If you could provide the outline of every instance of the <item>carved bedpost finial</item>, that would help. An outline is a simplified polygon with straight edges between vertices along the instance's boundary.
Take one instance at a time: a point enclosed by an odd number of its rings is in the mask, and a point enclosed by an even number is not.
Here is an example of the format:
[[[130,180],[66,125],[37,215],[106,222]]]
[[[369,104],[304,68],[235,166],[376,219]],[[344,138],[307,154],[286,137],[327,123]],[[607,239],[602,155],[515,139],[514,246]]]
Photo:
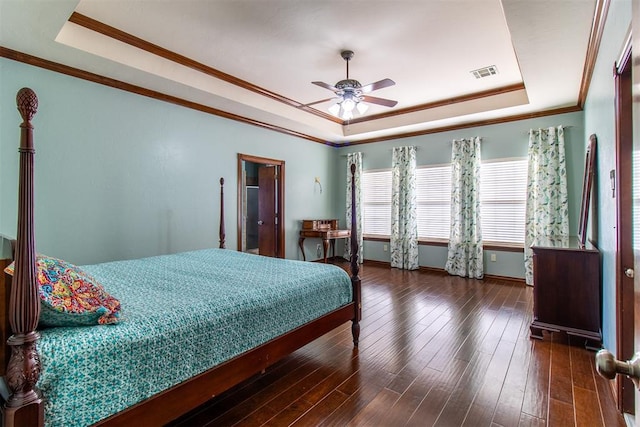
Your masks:
[[[32,89],[28,88],[23,88],[19,90],[16,96],[17,107],[21,115],[23,120],[23,124],[28,124],[31,120],[37,111],[38,105],[38,99],[35,93]]]

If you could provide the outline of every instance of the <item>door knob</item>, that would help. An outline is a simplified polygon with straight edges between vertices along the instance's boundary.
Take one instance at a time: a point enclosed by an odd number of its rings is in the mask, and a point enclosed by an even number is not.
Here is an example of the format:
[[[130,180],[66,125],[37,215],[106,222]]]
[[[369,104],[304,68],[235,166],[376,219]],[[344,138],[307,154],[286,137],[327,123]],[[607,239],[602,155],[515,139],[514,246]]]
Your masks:
[[[624,272],[627,277],[630,278],[634,278],[634,269],[630,268],[626,268]]]
[[[614,379],[617,374],[623,374],[630,378],[634,383],[636,387],[640,391],[640,352],[636,353],[631,360],[624,362],[617,360],[607,349],[602,349],[596,353],[596,371],[602,376],[608,379]]]
[[[265,223],[261,220],[260,220],[256,223],[259,225],[263,225]]]

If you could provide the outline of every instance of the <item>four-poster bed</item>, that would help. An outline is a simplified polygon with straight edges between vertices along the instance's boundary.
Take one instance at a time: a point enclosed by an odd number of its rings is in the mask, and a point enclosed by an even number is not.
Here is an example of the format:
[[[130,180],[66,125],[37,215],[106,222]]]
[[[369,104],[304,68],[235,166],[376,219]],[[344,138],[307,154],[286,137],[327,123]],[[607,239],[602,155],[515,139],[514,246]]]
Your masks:
[[[88,384],[84,390],[80,381],[100,370],[107,371],[107,382],[98,380],[104,391],[95,394],[122,394],[116,386],[138,390],[149,384],[150,390],[138,393],[143,398],[104,415],[99,408],[93,407],[101,416],[90,422],[99,425],[162,425],[195,408],[215,396],[268,367],[280,359],[342,324],[351,321],[354,346],[358,345],[361,313],[359,268],[357,262],[357,241],[351,244],[351,278],[335,266],[289,260],[275,259],[225,250],[223,183],[221,178],[220,248],[144,259],[101,264],[82,267],[121,298],[124,313],[130,310],[124,321],[115,325],[46,328],[37,330],[41,307],[38,280],[33,221],[33,161],[34,151],[31,120],[37,109],[37,98],[31,89],[21,89],[16,98],[23,121],[21,126],[18,220],[14,276],[4,275],[0,283],[0,313],[9,313],[0,324],[0,338],[7,341],[0,360],[2,419],[4,426],[40,426],[61,422],[56,411],[65,406],[58,397],[65,394],[80,395],[92,390]],[[145,306],[145,301],[167,300],[166,294],[162,294],[164,285],[157,276],[167,276],[165,282],[185,284],[177,291],[190,295],[172,294],[174,299],[188,301],[188,310],[170,300],[164,308]],[[173,327],[181,317],[190,318],[205,328],[195,339],[195,326],[190,325],[166,330],[151,321],[157,318]],[[79,368],[95,362],[105,354],[102,367],[86,375]],[[168,354],[157,356],[162,360],[173,357],[159,369],[152,357],[166,347]],[[133,385],[128,382],[142,373],[137,371],[149,372],[153,380],[143,377],[144,383]],[[152,287],[135,286],[140,276],[151,277]],[[144,356],[136,351],[142,347],[159,348]],[[117,347],[117,342],[129,336],[134,340]],[[251,305],[257,299],[265,299],[267,305]],[[210,300],[222,304],[207,311]],[[274,271],[272,283],[267,279],[265,271]],[[293,282],[285,281],[294,269],[296,273]],[[203,294],[210,281],[214,282],[209,294]],[[313,278],[323,276],[325,282],[313,283]],[[273,328],[266,332],[262,326],[273,322]],[[315,300],[326,300],[321,307],[316,305]],[[67,405],[80,411],[75,401]],[[61,372],[53,372],[56,365],[62,365]],[[90,349],[77,344],[91,342]],[[203,359],[212,365],[198,366]],[[76,423],[86,425],[86,416]],[[350,226],[356,230],[354,214]],[[239,344],[239,337],[250,338]],[[178,341],[184,335],[186,342]]]

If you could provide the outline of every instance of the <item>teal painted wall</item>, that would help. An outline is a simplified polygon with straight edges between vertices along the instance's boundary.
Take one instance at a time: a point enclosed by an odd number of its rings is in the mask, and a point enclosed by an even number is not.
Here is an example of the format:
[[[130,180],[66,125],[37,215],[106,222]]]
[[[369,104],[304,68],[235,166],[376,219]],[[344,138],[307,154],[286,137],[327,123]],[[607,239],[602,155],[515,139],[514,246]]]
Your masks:
[[[596,180],[594,197],[595,201],[592,220],[589,225],[589,235],[601,252],[602,258],[603,314],[603,336],[604,344],[612,353],[616,351],[615,280],[616,234],[616,201],[611,196],[609,177],[610,170],[615,169],[615,90],[612,69],[622,50],[626,34],[631,24],[631,0],[613,0],[610,5],[605,28],[584,109],[585,117],[585,137],[591,134],[596,134],[598,139]]]
[[[413,145],[417,147],[417,166],[449,163],[451,155],[451,140],[478,136],[482,137],[482,160],[527,156],[528,136],[529,129],[561,125],[566,126],[565,137],[565,145],[568,175],[569,208],[571,233],[576,235],[580,202],[585,149],[583,112],[571,113],[512,122],[496,125],[490,125],[383,142],[339,148],[338,179],[342,182],[346,182],[346,153],[359,151],[363,153],[363,170],[386,169],[391,167],[392,148],[396,146],[406,146]],[[523,253],[517,252],[486,250],[484,266],[486,274],[510,277],[524,278]],[[444,269],[448,248],[441,246],[421,245],[419,249],[419,261],[422,266]],[[389,262],[389,252],[383,251],[383,243],[367,241],[363,250],[365,259]],[[342,219],[345,215],[345,188],[336,193],[338,198],[335,203],[341,210],[339,214]],[[496,262],[489,261],[489,255],[496,253]]]
[[[300,258],[297,239],[301,219],[310,217],[327,218],[335,214],[334,198],[331,191],[314,192],[314,178],[319,176],[325,189],[337,187],[334,175],[336,149],[290,136],[214,116],[0,58],[0,234],[15,237],[16,221],[19,125],[21,120],[15,106],[15,95],[21,87],[32,87],[39,97],[39,110],[34,119],[36,151],[35,204],[37,251],[81,264],[134,258],[208,247],[218,247],[219,178],[224,177],[227,183],[225,193],[227,248],[237,248],[237,207],[237,153],[284,160],[286,168],[285,210],[286,258]],[[315,259],[315,242],[310,242],[306,253]]]
[[[36,218],[38,250],[80,264],[161,254],[217,245],[219,191],[217,182],[221,175],[226,179],[225,209],[228,248],[236,248],[236,154],[241,153],[286,160],[286,254],[288,258],[302,259],[296,243],[300,219],[338,217],[344,225],[344,182],[346,178],[345,154],[351,151],[364,151],[364,169],[390,168],[392,146],[417,145],[419,165],[449,162],[451,139],[478,135],[483,137],[483,159],[526,156],[528,128],[562,124],[569,126],[566,135],[570,198],[579,201],[584,151],[584,132],[581,112],[351,147],[336,149],[187,109],[3,59],[0,63],[1,173],[0,235],[14,236],[16,227],[18,115],[13,102],[19,87],[30,86],[40,95],[40,109],[34,120],[36,148]],[[486,251],[497,255],[497,262],[485,261],[486,273],[512,277],[524,277],[520,252]],[[420,265],[443,268],[446,258],[446,247],[422,245],[420,249]],[[367,259],[388,261],[388,254],[378,242],[367,242],[364,249]],[[309,259],[315,259],[315,240],[307,240],[305,247]],[[576,232],[577,203],[571,203],[571,229]],[[321,179],[324,191],[320,193],[314,183],[315,176]],[[310,163],[299,159],[314,159]]]

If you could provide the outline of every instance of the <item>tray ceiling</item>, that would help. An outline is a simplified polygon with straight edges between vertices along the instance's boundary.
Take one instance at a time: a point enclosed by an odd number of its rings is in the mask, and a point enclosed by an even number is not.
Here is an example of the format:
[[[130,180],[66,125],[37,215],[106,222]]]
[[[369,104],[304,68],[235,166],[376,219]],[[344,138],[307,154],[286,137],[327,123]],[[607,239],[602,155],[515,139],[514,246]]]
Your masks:
[[[188,1],[110,0],[53,1],[0,1],[0,34],[3,47],[160,93],[255,123],[335,145],[421,133],[435,129],[569,107],[578,106],[595,10],[595,0],[533,1],[510,0],[396,1],[192,0]],[[326,112],[331,102],[300,108],[305,104],[333,96],[331,92],[310,83],[317,80],[332,84],[345,77],[345,64],[339,53],[346,48],[356,52],[350,64],[350,76],[365,84],[389,77],[397,84],[371,94],[399,101],[394,108],[372,105],[367,114],[345,123]],[[477,80],[471,71],[493,65],[499,73]]]

